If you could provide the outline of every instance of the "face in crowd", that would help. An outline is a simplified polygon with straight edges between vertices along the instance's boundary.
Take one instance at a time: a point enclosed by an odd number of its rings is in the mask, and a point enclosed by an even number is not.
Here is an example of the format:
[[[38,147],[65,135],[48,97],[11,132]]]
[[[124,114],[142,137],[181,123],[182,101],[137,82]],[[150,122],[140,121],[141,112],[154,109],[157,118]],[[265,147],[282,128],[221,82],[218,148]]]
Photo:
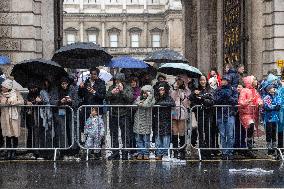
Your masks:
[[[238,72],[241,74],[243,74],[245,70],[244,67],[245,66],[242,66],[238,68]]]
[[[92,81],[94,81],[98,79],[98,75],[96,71],[91,71],[90,73],[90,77]]]
[[[131,83],[130,84],[132,88],[136,88],[137,86],[137,82],[135,80],[131,80]]]
[[[62,89],[66,90],[68,87],[68,82],[65,81],[61,83],[61,85]]]
[[[206,87],[207,83],[206,77],[205,76],[201,76],[199,80],[199,82],[202,87]]]
[[[165,94],[165,88],[164,87],[160,87],[159,90],[159,92],[160,96],[164,96]]]

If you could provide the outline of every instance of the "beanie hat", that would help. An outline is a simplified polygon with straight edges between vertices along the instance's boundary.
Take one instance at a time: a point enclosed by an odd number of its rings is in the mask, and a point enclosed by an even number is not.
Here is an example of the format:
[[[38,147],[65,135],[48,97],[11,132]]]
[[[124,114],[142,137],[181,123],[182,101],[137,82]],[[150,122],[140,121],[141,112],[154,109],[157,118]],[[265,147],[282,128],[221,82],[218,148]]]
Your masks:
[[[8,89],[12,89],[13,87],[13,81],[9,79],[6,79],[6,80],[2,82],[1,86],[7,88]]]

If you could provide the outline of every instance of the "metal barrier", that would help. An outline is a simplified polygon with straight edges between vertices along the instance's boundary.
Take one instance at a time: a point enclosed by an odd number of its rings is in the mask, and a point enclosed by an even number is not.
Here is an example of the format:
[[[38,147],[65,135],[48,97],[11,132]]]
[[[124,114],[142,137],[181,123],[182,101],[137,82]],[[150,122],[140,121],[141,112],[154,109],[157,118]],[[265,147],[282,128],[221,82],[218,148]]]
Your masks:
[[[266,145],[272,144],[272,139],[269,141],[264,141],[259,138],[256,141],[254,136],[255,130],[255,126],[261,127],[262,126],[260,111],[255,109],[259,107],[251,106],[249,112],[256,112],[258,113],[253,115],[256,120],[254,120],[255,124],[254,126],[247,128],[243,127],[240,120],[240,116],[239,111],[243,111],[240,106],[218,105],[211,107],[207,107],[199,105],[191,108],[189,112],[190,117],[189,122],[189,139],[194,148],[198,150],[198,154],[200,162],[203,156],[207,156],[210,151],[215,150],[220,150],[224,153],[231,154],[235,150],[274,150],[278,151],[281,159],[284,160],[282,152],[283,148],[278,148],[274,144],[273,148],[270,148]],[[278,141],[278,136],[277,134],[278,128],[276,128],[276,141]]]
[[[135,137],[135,132],[133,128],[135,120],[135,112],[141,109],[136,105],[84,105],[79,107],[77,111],[77,142],[81,149],[87,150],[86,160],[88,160],[89,150],[110,150],[113,152],[122,151],[122,154],[137,150],[144,150],[151,151],[164,150],[163,153],[167,152],[170,156],[172,150],[181,150],[186,148],[186,142],[184,145],[176,147],[164,147],[166,148],[157,147],[157,142],[155,142],[155,146],[153,146],[154,140],[161,136],[165,128],[160,127],[161,121],[161,111],[168,110],[169,108],[156,105],[147,109],[151,111],[150,120],[141,120],[144,121],[150,121],[146,124],[151,124],[151,128],[146,129],[146,134],[141,134],[148,137],[152,146],[144,147],[137,147]],[[85,124],[89,117],[92,108],[96,108],[104,123],[104,143],[108,145],[103,146],[99,140],[97,146],[90,146],[86,145],[86,140],[88,140],[88,136],[84,134],[84,129]],[[172,116],[174,111],[173,110],[169,113],[170,117],[166,122],[169,126],[165,132],[169,132],[169,136],[168,140],[169,144],[173,135],[172,130]],[[187,138],[187,118],[184,121],[184,131],[183,135]],[[137,113],[139,122],[141,121],[139,115]],[[120,131],[120,140],[118,140],[119,136],[119,129]],[[143,109],[147,111],[144,107]]]
[[[74,112],[72,108],[68,106],[37,105],[19,105],[17,106],[1,106],[1,122],[5,119],[11,123],[17,124],[19,125],[14,127],[16,128],[10,129],[10,125],[6,124],[1,126],[4,139],[4,143],[0,150],[23,150],[34,151],[39,153],[45,150],[50,150],[54,151],[53,159],[56,160],[57,152],[59,150],[67,150],[71,148],[75,143],[74,130]],[[13,136],[20,135],[17,137],[9,137],[9,129]]]

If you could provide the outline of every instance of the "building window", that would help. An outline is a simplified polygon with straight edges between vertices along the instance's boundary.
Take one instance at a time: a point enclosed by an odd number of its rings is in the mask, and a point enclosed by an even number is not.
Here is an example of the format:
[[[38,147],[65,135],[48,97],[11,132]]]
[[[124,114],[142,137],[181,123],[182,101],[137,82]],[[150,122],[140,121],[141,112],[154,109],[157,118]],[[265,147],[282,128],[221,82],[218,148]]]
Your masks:
[[[110,34],[110,47],[118,47],[118,35],[116,34]]]
[[[131,34],[131,47],[139,47],[139,34]]]
[[[93,43],[97,43],[97,35],[95,34],[89,34],[88,37],[88,41]]]
[[[139,0],[130,0],[130,3],[133,4],[139,4]]]
[[[160,34],[153,34],[152,37],[152,47],[160,47],[161,45],[161,39]]]
[[[84,3],[91,4],[95,3],[99,3],[99,0],[84,0]]]
[[[75,35],[73,34],[67,34],[67,44],[70,44],[75,43]]]

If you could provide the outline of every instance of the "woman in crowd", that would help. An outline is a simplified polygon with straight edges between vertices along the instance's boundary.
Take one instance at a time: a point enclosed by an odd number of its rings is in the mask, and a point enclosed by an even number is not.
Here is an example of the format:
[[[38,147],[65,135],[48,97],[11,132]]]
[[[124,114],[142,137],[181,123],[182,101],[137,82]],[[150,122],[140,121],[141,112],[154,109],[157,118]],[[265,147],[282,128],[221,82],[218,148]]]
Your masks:
[[[20,109],[17,107],[2,107],[1,112],[1,123],[2,133],[5,138],[6,136],[6,148],[17,148],[18,146],[18,138],[20,135],[20,125],[21,119]],[[13,81],[8,79],[7,79],[1,84],[2,88],[0,99],[1,106],[2,105],[7,106],[11,106],[24,104],[24,101],[20,93],[14,89],[13,88]],[[16,150],[9,150],[7,153],[6,158],[9,159],[15,159],[16,154]]]
[[[185,81],[182,79],[186,77],[181,76],[177,76],[174,85],[173,83],[173,88],[171,92],[171,96],[175,102],[176,107],[174,111],[173,112],[173,116],[172,118],[173,124],[172,128],[173,132],[172,138],[173,148],[183,147],[185,144],[185,135],[186,121],[188,118],[188,114],[187,110],[189,107],[189,102],[188,98],[190,94],[190,91],[187,86]],[[174,150],[174,158],[186,159],[185,158],[185,148],[181,150],[180,151],[180,156],[178,156],[178,150]]]
[[[195,114],[198,125],[199,147],[203,148],[214,147],[215,147],[215,140],[214,140],[216,131],[214,119],[215,113],[214,114],[214,109],[212,107],[214,104],[214,99],[213,92],[209,85],[207,81],[207,79],[204,75],[199,78],[199,86],[193,91],[189,97],[191,107],[195,107],[193,111]],[[202,155],[206,158],[210,158],[210,153],[207,152],[209,151],[202,151]],[[194,144],[197,139],[197,138],[192,138]]]

